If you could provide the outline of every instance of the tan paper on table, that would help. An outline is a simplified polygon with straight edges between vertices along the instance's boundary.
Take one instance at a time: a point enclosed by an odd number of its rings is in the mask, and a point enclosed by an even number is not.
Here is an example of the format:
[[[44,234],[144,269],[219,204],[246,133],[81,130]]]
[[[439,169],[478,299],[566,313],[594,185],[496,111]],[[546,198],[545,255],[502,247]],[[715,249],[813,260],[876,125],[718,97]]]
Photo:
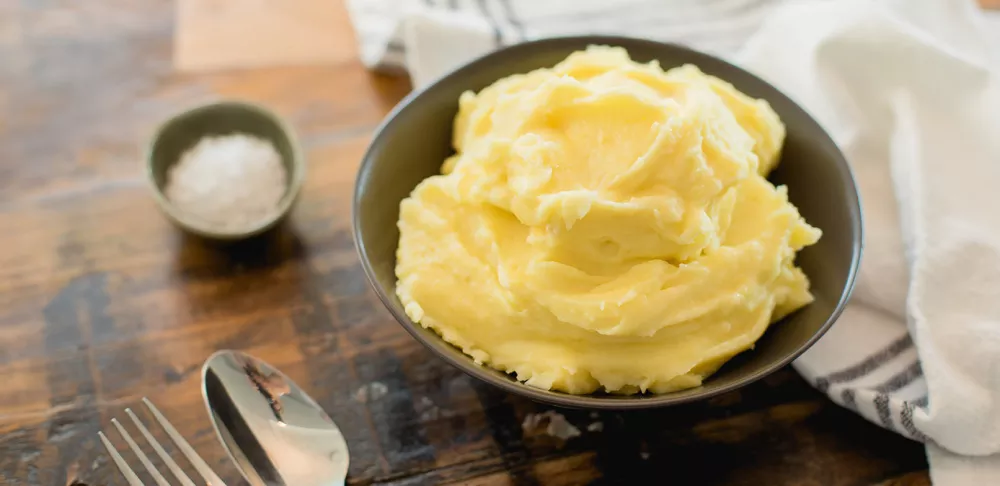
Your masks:
[[[196,71],[290,65],[334,63],[350,59],[356,55],[356,45],[344,6],[340,0],[177,0],[174,42],[174,65],[177,70]]]

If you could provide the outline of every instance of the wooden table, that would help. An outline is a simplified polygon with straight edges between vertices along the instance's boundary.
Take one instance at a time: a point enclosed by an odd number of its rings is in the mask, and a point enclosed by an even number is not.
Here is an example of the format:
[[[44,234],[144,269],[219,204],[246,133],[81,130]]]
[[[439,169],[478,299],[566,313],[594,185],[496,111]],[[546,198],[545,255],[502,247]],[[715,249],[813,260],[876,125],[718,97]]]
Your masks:
[[[371,292],[356,259],[349,228],[350,200],[356,166],[375,125],[409,89],[406,80],[372,76],[359,63],[346,17],[341,19],[343,60],[329,66],[262,69],[211,75],[179,75],[171,69],[172,2],[166,1],[20,1],[0,1],[0,293],[0,479],[6,484],[123,484],[95,436],[143,396],[150,397],[226,480],[241,483],[212,432],[200,394],[200,365],[208,355],[219,348],[240,348],[279,366],[315,396],[341,427],[351,447],[351,484],[618,484],[669,472],[672,484],[927,485],[923,447],[883,430],[834,405],[788,369],[746,389],[697,404],[648,413],[561,412],[584,433],[566,442],[522,424],[527,415],[547,408],[484,386],[433,357],[395,323]],[[227,96],[262,102],[288,119],[301,137],[310,165],[309,179],[288,228],[268,239],[223,250],[182,236],[158,214],[140,172],[141,143],[157,123],[184,106]]]

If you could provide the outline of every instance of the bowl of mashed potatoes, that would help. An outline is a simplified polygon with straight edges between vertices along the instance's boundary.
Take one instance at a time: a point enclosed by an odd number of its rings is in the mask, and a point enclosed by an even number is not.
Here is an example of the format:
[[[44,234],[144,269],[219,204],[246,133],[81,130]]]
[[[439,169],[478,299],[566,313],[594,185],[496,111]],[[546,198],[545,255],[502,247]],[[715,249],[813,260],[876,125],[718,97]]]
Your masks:
[[[646,408],[691,401],[738,388],[785,366],[822,336],[839,315],[850,294],[861,256],[862,222],[858,194],[849,167],[833,141],[809,115],[769,84],[722,60],[683,47],[638,39],[587,36],[537,41],[502,49],[464,66],[402,101],[377,131],[359,169],[354,200],[354,235],[365,272],[381,300],[404,328],[431,351],[470,374],[510,392],[555,405],[613,409]]]

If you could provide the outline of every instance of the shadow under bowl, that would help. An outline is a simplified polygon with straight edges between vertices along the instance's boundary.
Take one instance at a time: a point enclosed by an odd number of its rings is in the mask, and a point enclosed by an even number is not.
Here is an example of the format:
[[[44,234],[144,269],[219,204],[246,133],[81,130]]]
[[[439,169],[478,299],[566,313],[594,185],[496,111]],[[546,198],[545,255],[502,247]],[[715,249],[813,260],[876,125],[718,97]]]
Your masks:
[[[623,37],[585,36],[541,40],[504,48],[473,61],[404,99],[380,126],[363,159],[356,181],[353,212],[354,236],[363,267],[378,296],[403,327],[431,351],[468,374],[511,393],[557,406],[597,409],[642,409],[684,403],[711,397],[747,385],[787,365],[817,341],[840,315],[852,290],[862,251],[862,217],[858,192],[848,164],[839,149],[815,120],[777,89],[757,77],[718,58],[676,45]],[[517,381],[513,376],[479,365],[434,332],[410,321],[396,295],[395,257],[399,236],[397,225],[400,204],[421,180],[439,173],[442,162],[453,153],[451,139],[453,119],[457,112],[459,96],[466,90],[479,91],[503,77],[557,64],[571,53],[595,44],[625,47],[635,62],[659,61],[664,70],[689,63],[728,82],[750,96],[767,100],[788,127],[780,165],[768,178],[774,183],[788,185],[789,197],[809,223],[824,231],[820,241],[798,253],[797,263],[810,278],[814,302],[771,326],[753,349],[737,355],[697,388],[657,395],[573,395],[535,388]]]
[[[289,213],[303,184],[305,173],[305,162],[292,131],[280,118],[261,106],[239,101],[222,101],[199,106],[176,115],[165,122],[157,129],[149,143],[145,160],[147,176],[152,187],[157,204],[169,220],[181,228],[195,235],[213,240],[232,241],[244,239],[261,234],[276,225]],[[169,169],[178,162],[184,153],[195,146],[204,137],[237,134],[244,134],[269,141],[281,157],[287,176],[285,193],[273,215],[247,227],[231,229],[216,228],[176,208],[165,195],[164,190],[168,180]]]

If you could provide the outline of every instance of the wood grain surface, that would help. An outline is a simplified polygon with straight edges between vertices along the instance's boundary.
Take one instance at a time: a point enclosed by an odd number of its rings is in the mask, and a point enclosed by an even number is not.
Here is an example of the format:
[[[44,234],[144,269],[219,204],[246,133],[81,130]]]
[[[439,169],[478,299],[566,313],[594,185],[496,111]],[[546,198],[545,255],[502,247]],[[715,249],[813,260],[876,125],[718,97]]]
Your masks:
[[[6,0],[0,2],[0,318],[0,482],[11,485],[124,484],[97,440],[96,433],[148,395],[229,484],[242,484],[213,434],[200,394],[200,365],[212,351],[223,348],[244,349],[283,369],[321,403],[342,428],[351,449],[350,484],[615,484],[878,485],[929,485],[922,446],[881,429],[834,405],[788,369],[745,389],[701,403],[648,413],[561,411],[583,434],[564,442],[537,428],[522,428],[526,416],[549,409],[482,385],[433,357],[400,328],[372,295],[357,262],[349,229],[351,191],[356,167],[375,125],[410,88],[404,79],[373,76],[359,64],[346,15],[337,26],[343,56],[325,66],[259,69],[217,74],[179,75],[171,67],[173,3],[165,0]],[[242,98],[267,105],[286,118],[297,130],[310,164],[306,186],[289,224],[269,237],[230,247],[218,247],[181,235],[158,214],[141,174],[141,145],[158,122],[186,106],[219,98]]]

